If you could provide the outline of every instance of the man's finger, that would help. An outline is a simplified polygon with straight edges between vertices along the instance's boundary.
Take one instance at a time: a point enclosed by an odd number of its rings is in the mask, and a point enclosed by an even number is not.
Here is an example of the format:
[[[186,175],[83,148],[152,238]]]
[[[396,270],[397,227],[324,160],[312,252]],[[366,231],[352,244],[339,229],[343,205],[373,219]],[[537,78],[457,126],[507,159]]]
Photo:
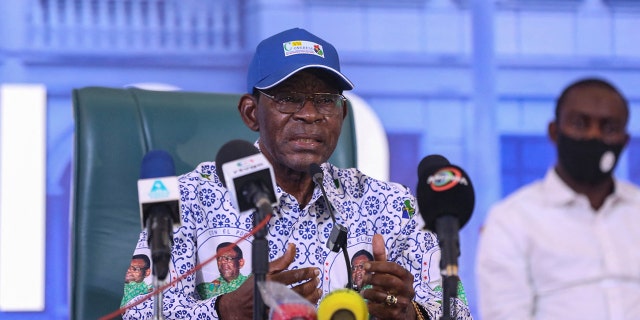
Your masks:
[[[374,234],[372,241],[373,252],[374,260],[377,261],[387,261],[386,250],[383,237],[379,234]]]
[[[269,273],[271,274],[280,272],[286,269],[294,260],[296,251],[295,244],[289,243],[285,252],[282,256],[272,261],[269,265]]]
[[[309,281],[313,279],[316,279],[319,285],[319,269],[312,267],[305,268],[292,270],[288,270],[272,274],[269,278],[273,281],[279,282],[286,285],[293,285]]]

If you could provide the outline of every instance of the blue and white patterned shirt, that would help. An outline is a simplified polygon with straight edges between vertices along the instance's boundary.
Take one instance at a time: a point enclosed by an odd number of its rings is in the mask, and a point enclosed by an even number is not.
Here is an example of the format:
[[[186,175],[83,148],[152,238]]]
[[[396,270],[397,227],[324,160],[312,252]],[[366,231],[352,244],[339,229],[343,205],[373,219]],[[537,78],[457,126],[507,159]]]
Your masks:
[[[348,228],[347,248],[350,256],[362,249],[372,252],[372,239],[374,234],[381,234],[385,242],[388,259],[398,263],[414,275],[415,300],[426,309],[431,319],[440,319],[442,294],[439,264],[440,252],[435,234],[422,230],[423,222],[416,208],[416,200],[407,188],[399,184],[380,181],[367,176],[356,169],[341,169],[326,163],[321,166],[324,172],[324,184],[329,200],[333,205],[336,222]],[[232,204],[229,193],[223,186],[215,172],[215,163],[206,162],[199,165],[195,170],[180,177],[182,225],[175,230],[169,279],[174,279],[215,255],[217,245],[224,242],[235,242],[252,229],[252,213],[246,212],[239,214]],[[277,187],[276,193],[278,201],[268,226],[269,261],[273,260],[283,255],[289,243],[296,244],[296,256],[289,268],[317,267],[321,272],[321,288],[324,296],[333,290],[346,287],[348,278],[347,269],[342,252],[333,252],[326,246],[333,224],[320,190],[317,186],[309,203],[302,209],[295,198]],[[195,289],[198,284],[212,281],[220,276],[216,262],[206,265],[195,274],[188,277],[164,292],[164,316],[168,319],[219,319],[214,306],[217,297],[202,300]],[[153,317],[153,298],[127,310],[123,319],[144,319]],[[237,244],[243,250],[244,264],[239,273],[251,274],[251,243],[253,236],[246,240]],[[462,300],[457,299],[452,307],[457,313],[456,319],[472,319],[468,307]],[[148,253],[147,234],[142,231],[135,253]],[[131,300],[137,301],[141,296]]]

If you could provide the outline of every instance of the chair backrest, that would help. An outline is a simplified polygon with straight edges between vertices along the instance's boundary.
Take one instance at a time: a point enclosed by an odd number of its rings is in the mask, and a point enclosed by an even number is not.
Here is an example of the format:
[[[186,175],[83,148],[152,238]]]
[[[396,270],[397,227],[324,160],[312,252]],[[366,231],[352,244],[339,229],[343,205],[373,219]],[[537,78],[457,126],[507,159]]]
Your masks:
[[[162,149],[173,155],[177,174],[188,172],[201,162],[214,160],[217,152],[224,143],[234,139],[243,139],[254,143],[258,135],[246,127],[239,116],[237,105],[240,95],[174,91],[153,91],[131,88],[87,87],[73,90],[73,105],[75,125],[71,207],[72,221],[72,239],[70,281],[71,307],[70,314],[72,319],[96,319],[118,309],[123,293],[124,277],[141,229],[137,195],[137,184],[142,159],[149,150]],[[340,167],[356,167],[356,145],[353,116],[348,116],[344,123],[339,143],[330,161]]]

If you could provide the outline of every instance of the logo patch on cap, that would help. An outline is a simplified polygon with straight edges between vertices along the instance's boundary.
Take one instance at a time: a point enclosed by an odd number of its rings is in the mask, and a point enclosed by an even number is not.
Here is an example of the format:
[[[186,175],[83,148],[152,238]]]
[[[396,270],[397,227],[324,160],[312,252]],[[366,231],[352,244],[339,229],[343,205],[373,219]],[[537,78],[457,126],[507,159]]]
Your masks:
[[[284,55],[287,56],[299,54],[309,54],[318,56],[324,58],[324,52],[322,46],[316,43],[308,41],[302,41],[299,40],[295,41],[291,41],[283,43]]]

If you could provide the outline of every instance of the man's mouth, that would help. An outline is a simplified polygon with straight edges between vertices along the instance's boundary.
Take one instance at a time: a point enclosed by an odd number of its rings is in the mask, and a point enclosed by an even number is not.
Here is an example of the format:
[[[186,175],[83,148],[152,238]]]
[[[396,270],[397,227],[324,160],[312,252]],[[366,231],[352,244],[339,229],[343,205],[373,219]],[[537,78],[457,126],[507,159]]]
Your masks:
[[[291,137],[290,141],[293,143],[303,147],[315,147],[322,143],[324,141],[321,136],[312,134],[301,134],[303,135],[298,135]]]
[[[297,138],[299,139],[294,139],[294,141],[305,143],[315,143],[320,142],[319,140],[308,138]]]

